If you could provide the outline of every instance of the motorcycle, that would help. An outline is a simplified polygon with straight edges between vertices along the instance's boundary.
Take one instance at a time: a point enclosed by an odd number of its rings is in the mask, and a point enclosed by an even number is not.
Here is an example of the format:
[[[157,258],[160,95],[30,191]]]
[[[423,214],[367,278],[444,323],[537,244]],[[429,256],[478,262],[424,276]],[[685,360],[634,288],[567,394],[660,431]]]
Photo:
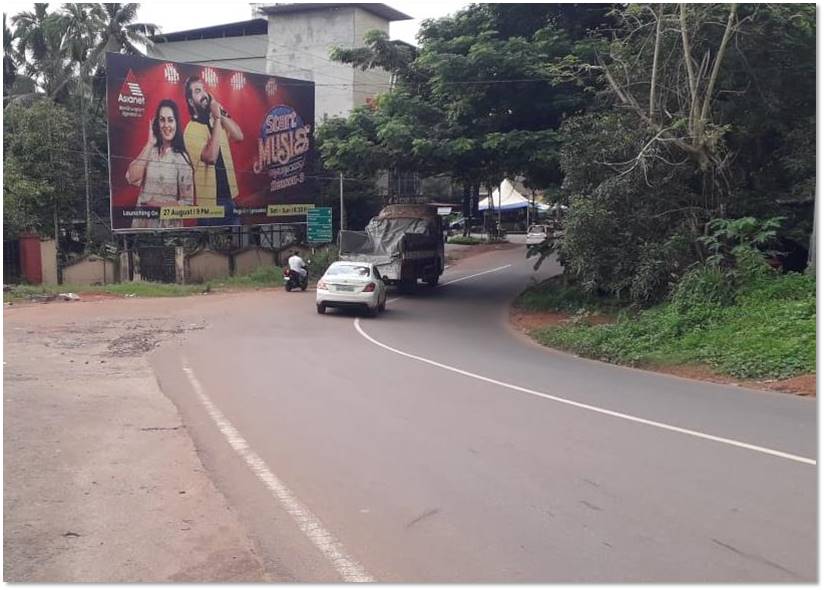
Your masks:
[[[309,280],[309,269],[308,262],[305,268],[307,272],[302,277],[299,272],[294,271],[287,266],[283,268],[284,289],[289,292],[293,289],[299,289],[304,292],[307,289]]]

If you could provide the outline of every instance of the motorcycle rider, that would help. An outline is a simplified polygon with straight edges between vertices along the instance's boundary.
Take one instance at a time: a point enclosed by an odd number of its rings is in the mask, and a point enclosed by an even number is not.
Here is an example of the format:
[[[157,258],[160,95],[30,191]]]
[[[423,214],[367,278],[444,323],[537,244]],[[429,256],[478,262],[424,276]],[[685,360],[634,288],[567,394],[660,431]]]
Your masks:
[[[291,270],[298,273],[302,282],[307,275],[306,264],[302,258],[300,257],[299,253],[296,249],[288,260],[288,265]]]

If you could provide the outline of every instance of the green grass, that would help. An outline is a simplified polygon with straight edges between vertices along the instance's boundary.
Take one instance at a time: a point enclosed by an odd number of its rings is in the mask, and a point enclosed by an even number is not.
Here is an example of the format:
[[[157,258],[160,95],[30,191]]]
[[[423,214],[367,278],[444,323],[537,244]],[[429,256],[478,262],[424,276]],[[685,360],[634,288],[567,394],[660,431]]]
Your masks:
[[[464,245],[477,245],[486,242],[482,239],[469,236],[453,236],[448,238],[447,243],[451,244]]]
[[[561,276],[556,276],[536,285],[527,288],[515,301],[515,307],[529,311],[558,311],[572,313],[585,312],[611,314],[616,313],[626,304],[621,301],[606,297],[601,297],[587,293],[578,287],[565,285]]]
[[[258,267],[255,271],[246,275],[214,279],[207,283],[209,290],[225,288],[248,288],[275,287],[283,285],[283,272],[282,268],[275,266]]]
[[[62,293],[112,294],[110,295],[145,297],[167,297],[186,296],[206,291],[207,285],[184,285],[157,283],[145,281],[132,282],[103,285],[75,285],[71,284],[55,285],[16,285],[4,293],[4,302],[33,299],[42,296],[56,295]]]
[[[471,236],[453,236],[448,238],[447,243],[461,245],[473,245],[497,243],[507,243],[507,239],[493,239],[491,240],[478,238]]]
[[[647,366],[691,363],[708,365],[718,372],[740,378],[781,379],[815,371],[816,332],[815,319],[815,278],[811,276],[792,273],[785,275],[772,274],[740,289],[731,305],[696,304],[686,308],[667,303],[636,313],[621,312],[615,324],[589,326],[577,323],[533,330],[531,335],[543,344],[571,351],[583,356],[631,366]],[[564,306],[572,295],[555,294],[556,299]],[[548,295],[543,301],[553,300]]]
[[[214,279],[202,284],[189,284],[185,285],[140,281],[101,285],[16,285],[4,293],[3,302],[9,302],[29,300],[41,296],[56,295],[60,293],[70,293],[104,294],[141,297],[176,297],[185,296],[218,290],[251,289],[271,287],[279,287],[283,285],[282,268],[273,265],[260,267],[246,275]],[[310,257],[310,279],[317,279],[323,274],[330,264],[338,258],[337,249],[333,247],[319,247]]]
[[[251,289],[265,287],[282,287],[282,270],[278,267],[272,266],[259,268],[247,275],[212,280],[202,284],[189,284],[185,285],[144,281],[138,281],[101,285],[16,285],[4,293],[4,302],[27,300],[41,296],[56,295],[60,293],[68,293],[107,294],[120,296],[151,297],[176,297],[185,296],[223,289]]]

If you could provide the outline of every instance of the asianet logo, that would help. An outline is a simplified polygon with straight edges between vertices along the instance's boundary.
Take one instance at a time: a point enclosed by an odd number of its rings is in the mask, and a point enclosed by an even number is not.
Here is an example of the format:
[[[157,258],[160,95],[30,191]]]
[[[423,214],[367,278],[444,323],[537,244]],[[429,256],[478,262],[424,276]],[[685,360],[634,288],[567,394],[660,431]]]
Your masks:
[[[118,97],[118,103],[128,105],[137,105],[141,106],[145,105],[146,99],[139,84],[138,84],[132,71],[129,70],[123,85],[121,87]]]

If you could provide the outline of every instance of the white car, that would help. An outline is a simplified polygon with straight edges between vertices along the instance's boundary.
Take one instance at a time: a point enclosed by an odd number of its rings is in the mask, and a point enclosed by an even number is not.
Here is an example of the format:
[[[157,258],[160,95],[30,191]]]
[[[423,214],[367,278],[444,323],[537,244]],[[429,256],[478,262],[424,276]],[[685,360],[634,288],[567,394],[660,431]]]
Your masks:
[[[550,234],[549,229],[546,225],[532,225],[527,229],[526,240],[527,246],[539,244],[546,240]]]
[[[372,316],[385,309],[387,294],[387,288],[378,270],[371,262],[338,261],[331,264],[317,284],[316,295],[316,305],[318,314],[324,314],[328,307],[349,308],[362,309]]]

